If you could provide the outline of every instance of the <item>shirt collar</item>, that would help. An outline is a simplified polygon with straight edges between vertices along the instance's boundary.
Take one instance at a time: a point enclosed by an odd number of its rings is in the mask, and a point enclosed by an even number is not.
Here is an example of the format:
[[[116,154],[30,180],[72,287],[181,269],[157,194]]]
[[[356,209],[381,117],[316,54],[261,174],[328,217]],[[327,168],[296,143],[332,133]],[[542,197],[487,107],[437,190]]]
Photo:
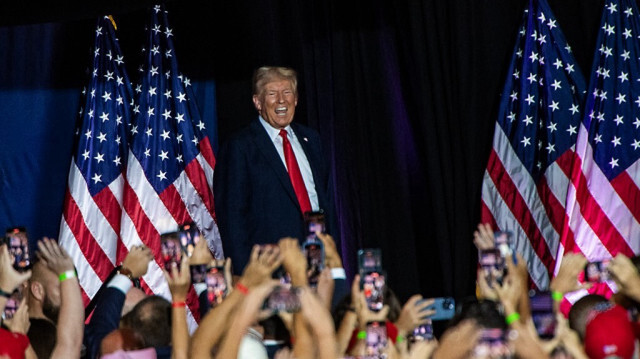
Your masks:
[[[277,139],[281,136],[279,136],[280,130],[273,127],[260,116],[259,115],[259,119],[261,124],[267,132],[267,133],[272,140],[272,141]],[[293,133],[290,125],[289,125],[284,128],[287,131],[289,138],[293,138]]]

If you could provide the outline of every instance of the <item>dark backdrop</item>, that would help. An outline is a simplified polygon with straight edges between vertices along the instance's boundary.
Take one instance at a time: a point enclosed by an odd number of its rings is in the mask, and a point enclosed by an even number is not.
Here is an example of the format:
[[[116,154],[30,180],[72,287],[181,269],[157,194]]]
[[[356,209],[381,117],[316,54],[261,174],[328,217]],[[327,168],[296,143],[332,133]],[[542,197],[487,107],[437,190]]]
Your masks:
[[[395,0],[391,1],[297,0],[196,1],[168,1],[181,70],[199,84],[215,82],[218,126],[218,143],[256,117],[251,100],[251,72],[260,65],[288,65],[300,71],[300,99],[295,120],[316,127],[323,137],[333,170],[345,263],[350,271],[355,270],[355,249],[362,247],[381,247],[390,285],[403,300],[417,291],[427,296],[451,295],[459,298],[473,293],[476,256],[471,238],[479,217],[481,182],[490,147],[501,89],[526,0]],[[107,12],[115,16],[122,48],[132,75],[139,62],[136,57],[143,40],[144,10],[149,1],[98,1],[70,4],[26,1],[0,5],[0,148],[2,155],[0,162],[0,225],[27,224],[34,236],[57,235],[70,156],[73,126],[96,17]],[[589,72],[603,0],[554,0],[550,3],[583,71]],[[16,100],[45,91],[57,100],[18,109]],[[45,143],[48,150],[33,154],[29,143]],[[202,96],[200,106],[211,106],[211,97]],[[20,167],[20,177],[6,173]]]

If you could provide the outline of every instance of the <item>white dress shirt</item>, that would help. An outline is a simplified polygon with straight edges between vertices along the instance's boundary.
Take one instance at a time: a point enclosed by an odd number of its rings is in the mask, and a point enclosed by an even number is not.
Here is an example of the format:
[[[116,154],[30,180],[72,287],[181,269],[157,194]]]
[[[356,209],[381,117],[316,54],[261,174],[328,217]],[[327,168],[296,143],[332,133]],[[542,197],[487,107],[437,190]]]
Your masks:
[[[313,176],[309,162],[301,145],[297,137],[291,127],[289,126],[284,128],[287,132],[289,141],[290,142],[301,172],[304,183],[308,194],[312,209],[312,211],[318,211],[319,209],[318,196],[315,187]],[[268,136],[272,139],[272,142],[282,161],[283,165],[287,168],[284,153],[282,137],[279,135],[280,130],[273,127],[260,116],[259,115],[260,122],[267,132]]]

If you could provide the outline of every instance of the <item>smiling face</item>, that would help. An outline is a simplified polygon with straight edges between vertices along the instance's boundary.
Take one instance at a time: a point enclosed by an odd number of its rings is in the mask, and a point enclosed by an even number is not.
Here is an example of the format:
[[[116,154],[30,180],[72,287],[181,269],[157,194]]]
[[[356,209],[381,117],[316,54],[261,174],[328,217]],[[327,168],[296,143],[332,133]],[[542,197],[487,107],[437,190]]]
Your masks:
[[[286,79],[275,79],[264,85],[259,93],[253,96],[253,101],[256,108],[259,112],[263,119],[273,127],[277,129],[282,129],[289,125],[293,120],[296,104],[297,106],[297,94],[294,87],[290,81]]]

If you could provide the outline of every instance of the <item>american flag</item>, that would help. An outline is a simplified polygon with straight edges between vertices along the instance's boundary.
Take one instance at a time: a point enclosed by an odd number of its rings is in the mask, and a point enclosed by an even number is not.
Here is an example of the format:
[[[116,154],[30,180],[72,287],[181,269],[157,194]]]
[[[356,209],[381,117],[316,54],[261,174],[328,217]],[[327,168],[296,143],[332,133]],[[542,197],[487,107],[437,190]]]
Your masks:
[[[484,176],[482,190],[482,222],[493,223],[493,227],[512,232],[516,249],[526,259],[532,283],[540,289],[547,288],[557,263],[565,217],[565,208],[572,161],[579,129],[585,93],[585,82],[568,45],[546,0],[531,0],[525,10],[500,103],[499,114],[494,134],[493,146]]]
[[[635,1],[623,0],[605,1],[583,119],[578,129],[578,137],[566,208],[567,218],[562,236],[562,243],[565,251],[581,252],[591,261],[606,259],[621,253],[630,256],[640,252],[640,167],[638,161],[640,157],[640,55],[640,17]]]
[[[168,22],[166,11],[159,5],[150,10],[151,20],[148,26],[148,39],[143,51],[145,59],[140,69],[142,74],[141,83],[135,87],[137,100],[133,109],[133,119],[130,131],[131,138],[124,191],[121,236],[126,247],[143,243],[151,249],[155,257],[144,280],[149,289],[156,294],[170,297],[168,287],[161,271],[160,234],[177,229],[180,224],[194,222],[207,240],[210,248],[217,258],[224,258],[218,230],[215,220],[212,184],[215,161],[210,141],[205,132],[205,125],[198,112],[190,80],[179,73],[173,41],[174,33]],[[197,307],[197,299],[192,290],[190,309]]]
[[[92,61],[89,84],[83,91],[85,98],[79,113],[79,124],[76,131],[76,145],[70,169],[59,238],[61,244],[73,258],[79,274],[79,278],[86,304],[96,293],[123,254],[124,247],[119,239],[121,219],[125,165],[128,154],[128,136],[127,131],[131,118],[132,87],[125,70],[124,62],[115,33],[114,25],[107,16],[98,20],[95,32],[95,42],[92,52]]]

